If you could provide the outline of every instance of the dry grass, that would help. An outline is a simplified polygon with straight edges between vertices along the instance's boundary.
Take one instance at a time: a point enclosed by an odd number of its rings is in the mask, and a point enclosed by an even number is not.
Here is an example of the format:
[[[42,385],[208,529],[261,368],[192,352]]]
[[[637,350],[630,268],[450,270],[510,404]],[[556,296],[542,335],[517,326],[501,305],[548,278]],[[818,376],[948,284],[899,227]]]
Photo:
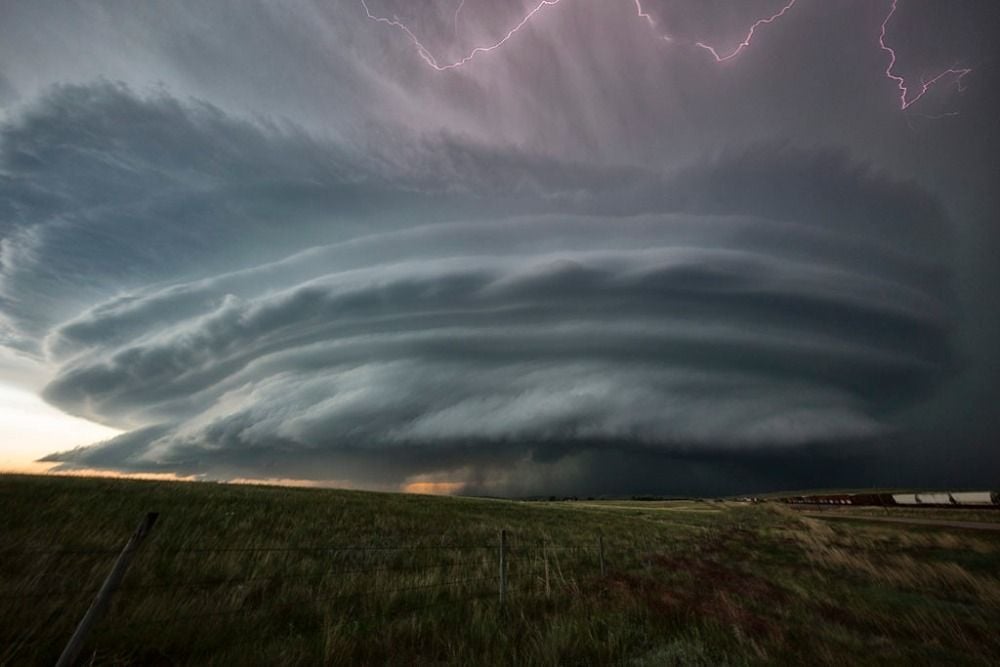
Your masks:
[[[1000,605],[1000,579],[994,576],[973,574],[957,562],[936,562],[917,559],[911,552],[923,549],[966,549],[962,537],[956,534],[934,535],[909,535],[905,533],[889,536],[879,534],[873,537],[862,532],[840,533],[821,520],[802,517],[801,521],[805,529],[789,531],[804,548],[810,562],[824,568],[841,570],[851,575],[863,575],[870,580],[894,586],[919,590],[960,592],[995,605]],[[995,546],[984,541],[965,538],[972,543],[970,550],[983,554],[997,555]],[[898,545],[905,545],[911,553],[897,553],[890,549]]]
[[[97,664],[311,665],[316,664],[736,665],[745,664],[996,664],[1000,659],[1000,600],[996,566],[1000,561],[1000,539],[993,536],[895,525],[835,525],[799,516],[781,507],[686,503],[528,503],[351,492],[105,480],[0,477],[3,516],[0,530],[0,664],[51,664],[108,569],[113,553],[52,553],[55,548],[84,552],[118,547],[145,510],[161,510],[162,518],[137,559],[109,615],[87,645],[87,657]],[[510,531],[510,596],[504,609],[497,604],[497,532]],[[596,548],[598,535],[604,536],[609,574],[600,577]],[[266,548],[361,545],[367,549],[283,551]]]

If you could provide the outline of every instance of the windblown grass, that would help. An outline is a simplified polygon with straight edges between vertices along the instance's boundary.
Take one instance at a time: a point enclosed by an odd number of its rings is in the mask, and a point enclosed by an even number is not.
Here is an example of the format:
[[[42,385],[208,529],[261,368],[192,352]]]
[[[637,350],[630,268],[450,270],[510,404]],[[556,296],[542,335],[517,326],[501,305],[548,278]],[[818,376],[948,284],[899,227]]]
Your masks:
[[[0,664],[52,664],[110,566],[118,549],[145,511],[159,511],[162,517],[136,559],[110,611],[87,644],[85,659],[96,664],[358,664],[695,665],[881,663],[918,664],[996,664],[1000,659],[999,538],[993,534],[881,524],[861,526],[805,518],[782,507],[714,503],[574,502],[533,503],[286,488],[0,476]],[[498,605],[498,532],[509,531],[509,597],[503,609]],[[599,535],[604,539],[608,573],[601,577],[597,549]]]

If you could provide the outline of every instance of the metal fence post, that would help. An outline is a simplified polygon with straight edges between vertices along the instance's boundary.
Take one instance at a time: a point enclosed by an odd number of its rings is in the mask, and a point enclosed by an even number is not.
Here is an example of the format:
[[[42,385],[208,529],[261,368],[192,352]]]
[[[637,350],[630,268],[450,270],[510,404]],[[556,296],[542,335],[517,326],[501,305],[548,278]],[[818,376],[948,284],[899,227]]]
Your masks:
[[[76,660],[88,634],[106,610],[112,595],[122,581],[139,545],[152,528],[158,517],[158,513],[147,513],[127,542],[122,550],[88,610],[80,622],[56,663],[56,667],[70,667]]]
[[[604,544],[603,535],[600,535],[598,542],[599,551],[600,571],[602,577],[606,576],[606,570],[604,550]]]
[[[503,606],[506,598],[507,580],[507,530],[501,530],[500,535],[499,558],[499,601],[501,606]]]

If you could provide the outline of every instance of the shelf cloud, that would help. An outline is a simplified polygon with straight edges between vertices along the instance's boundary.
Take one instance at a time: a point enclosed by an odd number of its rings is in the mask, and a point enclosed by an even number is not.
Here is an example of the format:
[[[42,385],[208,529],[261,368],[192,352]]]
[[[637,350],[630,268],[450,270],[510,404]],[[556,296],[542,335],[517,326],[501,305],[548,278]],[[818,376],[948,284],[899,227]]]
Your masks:
[[[951,373],[954,302],[939,249],[947,245],[944,214],[931,196],[910,185],[893,181],[837,152],[758,144],[669,172],[565,166],[558,182],[545,177],[545,159],[470,147],[446,182],[412,178],[405,169],[366,160],[294,127],[241,120],[209,105],[104,84],[59,88],[6,128],[2,143],[7,226],[1,287],[8,340],[45,358],[56,371],[42,395],[64,411],[129,431],[115,440],[49,457],[67,466],[222,475],[265,469],[269,475],[304,477],[347,465],[375,484],[457,467],[467,472],[528,456],[543,459],[618,448],[717,456],[873,439],[892,431],[891,414],[938,386]],[[418,146],[445,173],[457,150],[452,139]],[[306,251],[290,252],[305,237],[314,241]],[[504,216],[500,198],[518,212]]]

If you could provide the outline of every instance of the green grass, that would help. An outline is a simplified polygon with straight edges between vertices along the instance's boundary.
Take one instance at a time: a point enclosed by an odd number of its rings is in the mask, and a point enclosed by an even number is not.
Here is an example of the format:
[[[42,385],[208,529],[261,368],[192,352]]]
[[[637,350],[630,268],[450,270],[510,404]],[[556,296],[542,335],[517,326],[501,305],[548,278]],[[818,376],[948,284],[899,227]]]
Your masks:
[[[83,661],[89,664],[280,664],[722,665],[767,664],[997,664],[1000,660],[1000,567],[1000,534],[810,519],[777,504],[621,501],[522,502],[303,489],[98,479],[0,476],[0,664],[52,664],[112,563],[114,554],[147,510],[162,513],[104,619],[87,643]],[[502,609],[497,602],[497,540],[501,528],[510,534],[509,600]],[[597,555],[598,536],[604,537],[608,573],[601,577]],[[285,551],[272,549],[323,546],[327,549]],[[351,544],[379,549],[337,550]]]

